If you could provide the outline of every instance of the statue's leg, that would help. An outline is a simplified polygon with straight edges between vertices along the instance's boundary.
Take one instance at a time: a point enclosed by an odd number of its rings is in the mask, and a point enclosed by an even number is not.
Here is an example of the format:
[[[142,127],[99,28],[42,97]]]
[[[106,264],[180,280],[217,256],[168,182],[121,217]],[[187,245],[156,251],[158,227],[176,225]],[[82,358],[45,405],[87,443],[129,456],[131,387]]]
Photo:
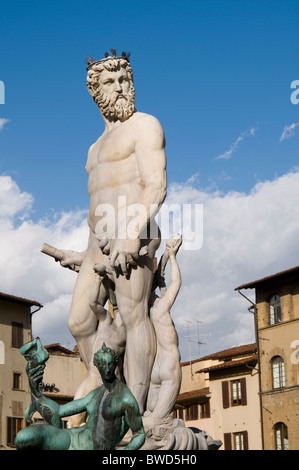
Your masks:
[[[174,344],[166,344],[172,336],[169,332],[167,336],[167,329],[161,331],[165,332],[165,340],[166,346],[163,351],[163,345],[160,346],[161,354],[159,358],[159,372],[161,383],[161,385],[153,413],[154,417],[163,419],[172,412],[175,403],[180,390],[181,380],[180,355]]]
[[[156,405],[159,393],[161,386],[161,380],[159,372],[159,366],[157,362],[157,355],[156,355],[154,364],[152,369],[151,376],[151,380],[147,398],[146,409],[148,411],[152,413]]]
[[[70,332],[76,340],[79,348],[80,354],[87,370],[91,368],[93,369],[92,359],[93,353],[93,345],[95,338],[98,321],[89,304],[89,299],[90,289],[94,282],[94,278],[95,274],[93,269],[94,263],[101,261],[95,258],[94,254],[94,250],[90,249],[86,255],[79,271],[74,290],[68,324]],[[98,250],[97,255],[100,256],[100,250]],[[97,369],[93,370],[97,375]]]
[[[132,269],[129,279],[122,275],[115,278],[116,295],[119,311],[126,329],[126,333],[125,368],[124,373],[127,384],[138,402],[141,414],[143,413],[145,405],[155,353],[156,344],[154,331],[148,313],[148,301],[152,285],[153,271],[153,260],[147,256],[144,265],[139,265],[136,269]]]
[[[32,425],[26,428],[23,428],[17,435],[15,441],[15,445],[18,450],[28,450],[32,449],[51,450],[68,450],[71,442],[70,434],[65,430],[60,429],[50,425],[38,424],[36,425]]]

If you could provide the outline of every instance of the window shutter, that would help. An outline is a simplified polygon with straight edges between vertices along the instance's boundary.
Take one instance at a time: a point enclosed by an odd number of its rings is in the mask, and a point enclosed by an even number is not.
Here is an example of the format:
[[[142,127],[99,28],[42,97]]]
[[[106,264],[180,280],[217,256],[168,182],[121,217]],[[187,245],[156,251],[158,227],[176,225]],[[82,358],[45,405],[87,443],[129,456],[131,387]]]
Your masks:
[[[206,413],[205,417],[208,418],[210,418],[210,401],[209,399],[206,403]]]
[[[22,323],[12,322],[12,347],[19,348],[23,345],[23,325]]]
[[[8,417],[7,420],[7,443],[8,445],[12,445],[13,444],[12,439],[12,418]]]
[[[193,420],[197,420],[198,418],[198,404],[196,403],[192,405],[192,418]]]
[[[12,347],[17,347],[17,330],[18,332],[16,324],[13,321],[12,323]]]
[[[19,324],[18,331],[18,347],[21,348],[19,347],[23,346],[23,325],[21,324]]]
[[[229,408],[229,385],[228,381],[223,381],[222,384],[222,392],[223,408]]]
[[[241,405],[247,405],[247,397],[246,382],[246,378],[242,378],[240,379],[241,389]]]
[[[224,449],[227,450],[232,450],[232,444],[231,433],[224,433]]]
[[[243,434],[244,450],[249,450],[248,445],[248,432],[246,431],[244,431]]]

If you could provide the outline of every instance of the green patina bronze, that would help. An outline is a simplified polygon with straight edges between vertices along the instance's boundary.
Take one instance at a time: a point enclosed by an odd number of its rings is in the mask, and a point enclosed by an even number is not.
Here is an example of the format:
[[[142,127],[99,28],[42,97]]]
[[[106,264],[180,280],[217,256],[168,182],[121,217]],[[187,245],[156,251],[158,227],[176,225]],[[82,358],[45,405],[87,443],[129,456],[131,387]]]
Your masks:
[[[61,405],[42,394],[42,381],[45,364],[49,357],[38,337],[35,340],[23,346],[20,350],[28,362],[27,371],[31,392],[31,402],[25,413],[25,418],[29,422],[35,410],[39,412],[48,424],[31,425],[21,430],[16,436],[15,444],[18,449],[71,450],[113,450],[118,446],[130,428],[132,432],[132,438],[124,450],[137,450],[142,446],[145,440],[145,435],[137,402],[128,387],[117,379],[115,375],[115,370],[118,360],[116,353],[104,345],[94,356],[94,363],[101,375],[103,382],[102,386],[92,391],[83,398]],[[82,426],[69,429],[62,429],[62,418],[86,411],[88,418],[86,424]]]

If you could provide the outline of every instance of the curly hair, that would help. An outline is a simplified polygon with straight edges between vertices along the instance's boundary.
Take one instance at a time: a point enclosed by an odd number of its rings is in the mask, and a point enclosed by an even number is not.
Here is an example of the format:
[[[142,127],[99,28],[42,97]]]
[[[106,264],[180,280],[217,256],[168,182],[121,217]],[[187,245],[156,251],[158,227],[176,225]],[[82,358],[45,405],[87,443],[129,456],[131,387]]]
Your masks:
[[[123,67],[126,71],[130,82],[129,99],[128,107],[125,112],[126,116],[131,115],[135,109],[135,92],[133,80],[133,71],[130,64],[126,59],[118,58],[107,58],[109,59],[92,65],[87,74],[87,88],[94,101],[95,101],[103,115],[107,117],[114,117],[116,110],[115,112],[114,102],[110,100],[110,96],[104,95],[100,85],[100,74],[105,70],[112,72],[118,71]]]

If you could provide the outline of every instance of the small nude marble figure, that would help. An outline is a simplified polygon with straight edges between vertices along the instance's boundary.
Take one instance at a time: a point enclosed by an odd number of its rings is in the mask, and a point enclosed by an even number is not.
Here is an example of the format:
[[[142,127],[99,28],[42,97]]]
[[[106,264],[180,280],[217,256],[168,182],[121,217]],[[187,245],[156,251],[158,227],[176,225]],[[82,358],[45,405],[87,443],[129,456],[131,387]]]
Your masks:
[[[112,312],[110,312],[103,306],[103,302],[100,296],[101,286],[107,279],[106,269],[104,265],[97,264],[94,266],[95,276],[95,280],[90,292],[89,303],[90,301],[90,307],[98,319],[97,333],[93,347],[94,354],[105,341],[106,346],[114,350],[121,360],[125,351],[126,341],[126,330],[125,328],[117,306],[115,294],[109,285],[106,290],[109,290],[109,300],[112,308]],[[120,369],[119,374],[119,378],[121,378],[122,372]]]
[[[147,408],[143,419],[144,425],[154,426],[163,422],[171,414],[178,395],[181,383],[181,378],[180,355],[178,347],[178,338],[176,330],[171,317],[170,310],[174,303],[181,285],[181,276],[179,267],[176,259],[176,255],[182,243],[182,237],[179,235],[167,241],[165,252],[159,264],[163,266],[164,271],[167,261],[170,260],[171,278],[171,282],[167,289],[163,288],[161,297],[154,295],[153,303],[150,309],[150,317],[153,324],[157,340],[157,350],[151,376],[151,380],[147,402]]]

